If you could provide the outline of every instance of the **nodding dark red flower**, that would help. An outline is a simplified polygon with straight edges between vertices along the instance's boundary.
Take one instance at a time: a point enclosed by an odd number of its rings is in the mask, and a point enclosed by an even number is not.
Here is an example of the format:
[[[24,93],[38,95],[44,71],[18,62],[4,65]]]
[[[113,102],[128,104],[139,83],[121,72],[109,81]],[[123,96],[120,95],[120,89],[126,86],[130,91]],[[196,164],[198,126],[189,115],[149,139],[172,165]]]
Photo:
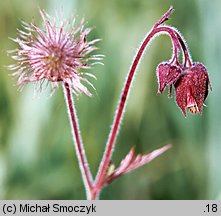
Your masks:
[[[177,80],[180,76],[182,71],[180,66],[168,63],[160,63],[157,67],[157,68],[156,72],[158,81],[158,93],[162,93],[165,88],[171,85],[177,81]]]
[[[208,87],[210,83],[207,71],[203,64],[199,63],[194,63],[193,65],[188,68],[185,69],[180,77],[174,85],[175,86],[176,98],[177,105],[179,106],[185,117],[186,115],[186,109],[188,109],[192,114],[196,114],[198,113],[202,114],[202,108],[205,100],[208,94]]]
[[[19,37],[13,40],[20,45],[18,49],[11,51],[13,59],[17,61],[16,65],[11,65],[10,69],[15,70],[14,75],[18,76],[18,85],[22,86],[27,83],[32,82],[42,85],[43,82],[51,82],[52,90],[58,87],[58,83],[61,82],[69,84],[70,88],[76,93],[80,93],[82,92],[89,96],[92,95],[83,83],[87,83],[93,87],[93,85],[88,81],[87,77],[91,77],[96,78],[93,74],[85,72],[89,68],[98,61],[102,59],[102,55],[91,55],[91,52],[97,49],[94,45],[99,40],[97,39],[87,42],[87,35],[91,32],[92,28],[84,28],[84,23],[83,19],[77,27],[75,24],[75,20],[64,20],[60,19],[58,24],[55,18],[52,18],[43,11],[39,11],[43,20],[43,29],[37,26],[33,23],[30,24],[23,22],[24,31],[18,29]]]

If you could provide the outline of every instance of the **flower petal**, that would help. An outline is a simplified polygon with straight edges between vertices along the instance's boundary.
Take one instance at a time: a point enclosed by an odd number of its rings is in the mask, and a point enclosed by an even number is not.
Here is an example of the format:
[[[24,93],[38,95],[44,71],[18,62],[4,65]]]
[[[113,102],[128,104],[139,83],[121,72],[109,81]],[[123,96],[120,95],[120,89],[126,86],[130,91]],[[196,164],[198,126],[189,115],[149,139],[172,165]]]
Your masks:
[[[177,81],[181,74],[181,68],[179,66],[168,64],[170,63],[162,63],[158,65],[157,68],[156,72],[158,81],[158,93],[162,93],[164,89],[172,84]]]
[[[194,63],[191,67],[187,68],[174,85],[175,86],[176,98],[177,105],[179,106],[185,117],[186,115],[186,108],[190,108],[189,109],[193,114],[198,113],[202,114],[202,108],[205,100],[208,94],[208,87],[210,83],[209,80],[208,74],[206,68],[200,63]]]

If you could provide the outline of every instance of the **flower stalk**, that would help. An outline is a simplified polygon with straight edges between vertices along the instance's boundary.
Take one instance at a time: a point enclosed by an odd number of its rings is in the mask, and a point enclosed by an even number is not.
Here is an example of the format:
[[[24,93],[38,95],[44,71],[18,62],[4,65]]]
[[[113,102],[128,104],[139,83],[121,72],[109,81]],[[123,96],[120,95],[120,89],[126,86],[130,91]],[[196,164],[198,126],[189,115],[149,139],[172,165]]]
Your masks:
[[[181,35],[173,28],[168,26],[162,25],[169,17],[173,10],[173,8],[171,7],[154,26],[152,30],[147,35],[138,50],[136,54],[132,64],[129,70],[126,81],[123,87],[122,92],[114,119],[104,153],[95,182],[95,186],[99,191],[103,186],[105,177],[109,166],[111,161],[111,157],[116,143],[117,136],[119,132],[120,126],[120,122],[122,121],[129,93],[131,89],[131,85],[134,79],[138,66],[143,54],[149,43],[157,34],[161,34],[165,33],[169,35],[171,39],[173,47],[173,55],[170,63],[166,65],[170,69],[163,70],[165,76],[163,77],[164,87],[159,92],[161,94],[164,88],[170,85],[171,90],[173,83],[174,85],[181,75],[185,77],[185,73],[181,70],[181,66],[178,60],[179,51],[182,50],[183,54],[184,62],[184,68],[192,67],[192,62],[186,45]],[[205,95],[203,99],[197,99],[201,102],[200,105],[201,106],[207,95],[206,90],[209,82],[207,77],[205,73],[205,81],[200,83],[204,83],[204,89],[202,90]],[[192,101],[191,105],[185,107],[190,107],[189,110],[193,113],[202,112],[201,109],[202,108],[194,107],[198,105]],[[182,104],[177,100],[177,105],[181,108],[185,116],[185,112]],[[160,66],[165,67],[163,64]],[[160,86],[163,83],[159,83]],[[170,78],[172,74],[172,79]],[[170,77],[167,76],[170,75]]]
[[[97,175],[95,184],[97,188],[98,188],[102,187],[102,183],[105,177],[105,174],[108,167],[110,163],[111,157],[113,152],[120,126],[120,122],[122,121],[125,108],[129,93],[131,89],[131,86],[135,76],[135,74],[138,68],[139,63],[142,57],[144,52],[152,38],[154,38],[157,34],[161,34],[165,33],[169,35],[171,38],[172,43],[174,47],[174,57],[178,62],[178,52],[180,48],[179,43],[177,36],[178,33],[174,31],[174,29],[168,26],[160,26],[163,22],[167,20],[172,11],[171,7],[169,10],[157,24],[145,38],[143,42],[139,48],[136,54],[132,64],[129,70],[126,81],[123,87],[122,93],[120,98],[116,113],[112,126],[108,140],[106,145],[106,149],[99,169],[98,175]],[[179,39],[182,40],[181,36]]]
[[[64,83],[63,87],[64,91],[64,95],[68,112],[70,122],[71,126],[71,129],[74,141],[74,144],[78,160],[79,166],[81,173],[84,185],[86,192],[87,199],[91,199],[91,193],[93,186],[93,182],[92,177],[89,166],[88,165],[87,159],[84,148],[80,132],[78,120],[77,115],[75,108],[74,102],[70,88],[70,86],[66,83]]]

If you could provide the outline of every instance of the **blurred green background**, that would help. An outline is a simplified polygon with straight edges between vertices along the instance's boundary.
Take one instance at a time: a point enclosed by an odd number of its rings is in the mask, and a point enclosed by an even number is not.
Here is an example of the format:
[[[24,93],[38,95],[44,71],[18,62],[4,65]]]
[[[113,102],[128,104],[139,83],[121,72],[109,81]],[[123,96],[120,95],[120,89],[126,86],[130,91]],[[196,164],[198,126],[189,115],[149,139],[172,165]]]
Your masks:
[[[95,175],[103,152],[121,89],[127,72],[136,50],[146,33],[168,8],[172,4],[175,9],[168,24],[175,26],[183,35],[188,43],[193,59],[204,63],[209,71],[213,90],[206,102],[206,107],[202,116],[188,114],[186,120],[176,105],[173,98],[168,100],[166,91],[163,95],[156,95],[157,89],[155,70],[158,63],[165,61],[171,57],[171,40],[166,36],[157,37],[148,49],[141,64],[127,105],[127,109],[113,157],[113,162],[117,164],[128,152],[132,146],[136,146],[137,152],[142,153],[151,151],[168,143],[173,143],[173,148],[149,164],[127,175],[123,176],[104,189],[101,195],[101,199],[221,199],[221,114],[220,109],[221,101],[220,68],[221,52],[220,33],[221,15],[219,11],[221,4],[219,0],[208,1],[204,0],[188,0],[184,1],[160,0],[33,0],[27,1],[15,0],[0,0],[0,199],[85,199],[85,194],[72,141],[69,124],[61,87],[51,98],[46,91],[38,99],[33,99],[33,85],[26,86],[22,92],[18,92],[14,81],[5,67],[13,61],[6,55],[6,51],[17,47],[9,38],[16,38],[16,29],[21,27],[20,19],[30,22],[33,18],[40,24],[39,7],[44,9],[52,15],[61,8],[67,16],[74,15],[84,16],[90,26],[97,26],[90,38],[101,38],[99,53],[105,54],[104,66],[96,66],[93,70],[98,80],[93,82],[97,89],[92,98],[83,95],[76,101],[79,116],[81,129],[86,151],[92,172]]]

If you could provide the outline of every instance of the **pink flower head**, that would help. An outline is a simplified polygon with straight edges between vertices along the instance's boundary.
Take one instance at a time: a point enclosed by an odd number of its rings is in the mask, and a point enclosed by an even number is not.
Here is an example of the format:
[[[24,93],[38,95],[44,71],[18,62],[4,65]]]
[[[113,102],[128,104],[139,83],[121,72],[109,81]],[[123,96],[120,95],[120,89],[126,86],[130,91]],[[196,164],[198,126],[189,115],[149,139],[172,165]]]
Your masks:
[[[175,82],[176,100],[177,104],[180,108],[185,116],[186,116],[186,107],[192,114],[196,114],[198,113],[202,114],[202,108],[205,100],[208,94],[208,85],[210,85],[208,74],[206,68],[200,63],[196,63],[191,66],[192,67],[186,68],[186,69],[176,83]]]
[[[180,66],[176,65],[173,65],[169,63],[160,63],[157,67],[156,74],[157,72],[158,86],[158,93],[162,93],[165,88],[173,84],[179,78],[181,74],[181,70]]]
[[[11,52],[16,54],[11,57],[18,62],[14,65],[10,65],[10,69],[17,71],[12,74],[18,76],[18,81],[17,83],[20,87],[29,82],[40,83],[40,88],[45,81],[51,82],[52,90],[58,87],[59,82],[67,83],[70,86],[74,93],[80,93],[82,92],[89,96],[92,95],[83,83],[83,82],[93,86],[85,76],[96,78],[93,74],[84,72],[97,62],[102,59],[102,55],[91,55],[91,52],[97,49],[94,45],[98,41],[98,39],[87,42],[87,36],[93,28],[84,28],[84,21],[82,20],[78,27],[75,25],[75,21],[70,20],[62,21],[58,24],[55,19],[50,17],[46,12],[40,11],[43,22],[43,29],[37,26],[33,23],[28,24],[23,22],[24,31],[18,30],[20,38],[12,39],[21,47]]]

